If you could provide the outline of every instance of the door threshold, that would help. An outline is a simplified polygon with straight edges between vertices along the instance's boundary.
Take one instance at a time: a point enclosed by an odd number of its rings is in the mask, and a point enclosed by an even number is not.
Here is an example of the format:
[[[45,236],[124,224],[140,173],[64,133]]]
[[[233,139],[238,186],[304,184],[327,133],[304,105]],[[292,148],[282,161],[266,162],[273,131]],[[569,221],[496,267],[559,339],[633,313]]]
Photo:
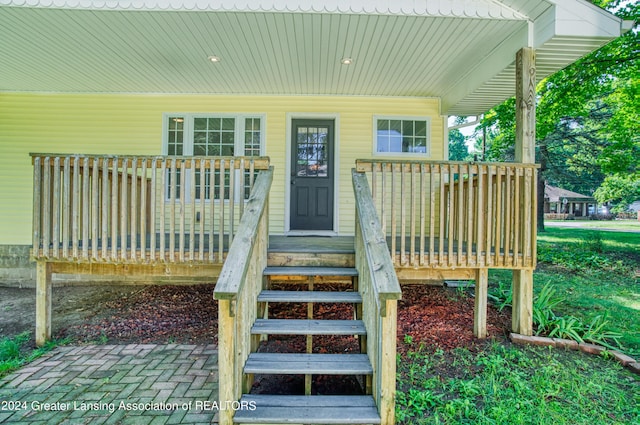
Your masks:
[[[290,236],[294,237],[299,236],[312,236],[333,237],[338,236],[338,233],[334,231],[322,230],[318,230],[314,231],[312,230],[291,230],[286,232],[285,231],[285,236]]]

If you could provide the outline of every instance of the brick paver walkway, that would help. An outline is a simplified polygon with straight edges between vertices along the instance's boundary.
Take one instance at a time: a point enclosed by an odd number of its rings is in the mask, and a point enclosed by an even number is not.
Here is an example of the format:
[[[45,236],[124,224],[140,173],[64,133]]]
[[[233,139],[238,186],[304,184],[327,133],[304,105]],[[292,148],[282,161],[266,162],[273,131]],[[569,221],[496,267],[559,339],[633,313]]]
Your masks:
[[[139,345],[70,346],[60,347],[27,366],[0,380],[0,423],[41,424],[208,424],[213,422],[217,412],[218,396],[217,351],[215,346],[176,345]]]

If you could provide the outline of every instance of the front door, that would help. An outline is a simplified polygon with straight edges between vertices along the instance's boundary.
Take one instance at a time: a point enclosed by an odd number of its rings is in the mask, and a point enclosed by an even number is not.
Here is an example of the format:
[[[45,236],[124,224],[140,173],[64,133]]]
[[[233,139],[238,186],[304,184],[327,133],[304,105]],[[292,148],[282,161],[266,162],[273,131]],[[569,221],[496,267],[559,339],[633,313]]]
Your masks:
[[[321,230],[334,230],[334,224],[334,124],[334,120],[296,119],[292,122],[292,135],[290,224],[290,230],[316,231]]]

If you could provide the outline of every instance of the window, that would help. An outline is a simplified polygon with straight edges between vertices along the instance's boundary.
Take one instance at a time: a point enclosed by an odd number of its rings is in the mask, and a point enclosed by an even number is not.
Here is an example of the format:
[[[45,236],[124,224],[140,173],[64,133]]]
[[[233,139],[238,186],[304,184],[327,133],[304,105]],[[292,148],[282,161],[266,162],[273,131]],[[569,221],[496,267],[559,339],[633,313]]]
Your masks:
[[[383,154],[409,156],[428,156],[430,152],[429,146],[430,124],[430,117],[374,117],[374,154],[385,155]]]
[[[259,156],[263,154],[264,116],[260,115],[225,115],[181,114],[164,114],[164,134],[163,153],[170,156]],[[200,178],[200,171],[196,171],[195,182],[196,199],[201,197]],[[209,199],[211,175],[207,170],[204,192],[205,199]],[[218,171],[214,175],[215,182],[214,191],[216,200],[219,196],[219,188],[220,177]],[[182,182],[180,170],[177,170],[176,199],[180,198],[180,186]],[[185,193],[189,195],[191,182],[186,181]],[[245,194],[248,194],[248,174],[246,180]],[[167,190],[166,199],[171,198]],[[225,179],[228,185],[228,174]],[[237,178],[238,184],[241,179]]]

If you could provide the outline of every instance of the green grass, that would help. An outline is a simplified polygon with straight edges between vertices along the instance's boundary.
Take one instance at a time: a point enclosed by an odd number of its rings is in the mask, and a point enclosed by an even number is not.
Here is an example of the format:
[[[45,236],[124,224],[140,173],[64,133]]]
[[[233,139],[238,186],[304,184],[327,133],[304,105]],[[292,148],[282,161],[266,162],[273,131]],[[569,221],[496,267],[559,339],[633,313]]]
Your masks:
[[[0,339],[0,378],[6,375],[28,363],[36,359],[57,346],[67,343],[67,340],[51,341],[47,342],[43,347],[37,348],[33,348],[33,344],[31,332],[25,332],[12,337],[5,337]]]
[[[494,343],[483,347],[479,350],[458,349],[447,352],[439,350],[408,353],[405,358],[398,358],[398,386],[396,416],[399,424],[536,424],[545,425],[640,424],[640,381],[616,363],[602,358],[579,353],[546,348],[517,346]]]
[[[588,324],[598,316],[607,316],[606,331],[622,334],[619,340],[622,351],[637,357],[640,356],[640,281],[636,275],[640,270],[640,234],[617,232],[601,232],[585,229],[547,228],[547,231],[538,235],[538,268],[534,274],[534,293],[538,295],[546,283],[550,285],[562,300],[552,309],[557,316],[572,316]],[[492,269],[490,273],[490,280],[493,290],[497,287],[508,288],[511,282],[511,272]]]

